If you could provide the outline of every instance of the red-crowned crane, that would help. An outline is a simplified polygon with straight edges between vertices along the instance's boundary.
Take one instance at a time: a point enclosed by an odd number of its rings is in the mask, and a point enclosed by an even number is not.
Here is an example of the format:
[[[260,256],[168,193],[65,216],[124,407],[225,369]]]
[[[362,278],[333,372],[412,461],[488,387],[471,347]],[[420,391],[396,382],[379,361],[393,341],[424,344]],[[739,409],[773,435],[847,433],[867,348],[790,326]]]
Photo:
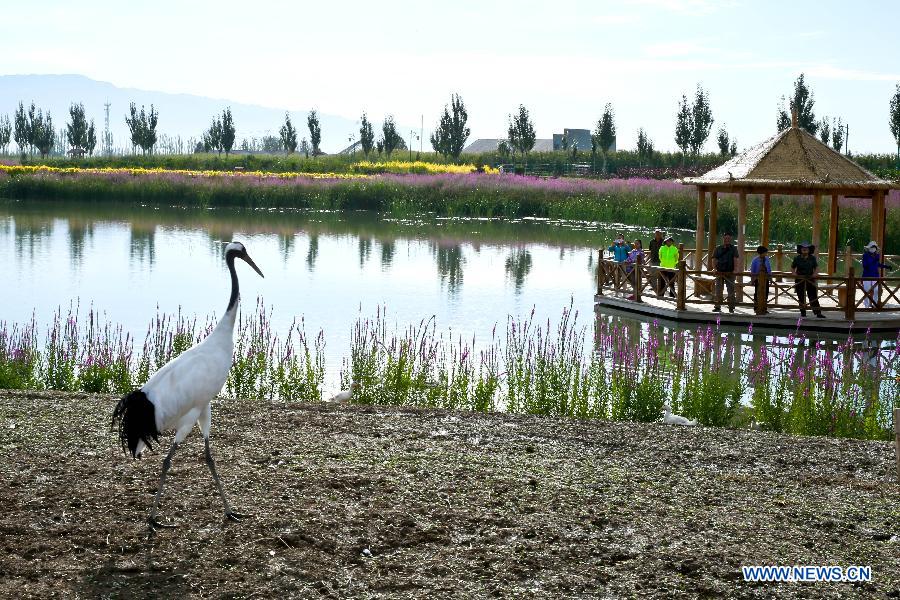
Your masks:
[[[205,458],[223,503],[226,518],[237,521],[243,516],[231,509],[221,485],[210,449],[211,400],[222,390],[233,362],[233,334],[239,303],[239,285],[234,263],[236,258],[244,259],[260,276],[264,276],[240,242],[231,242],[226,246],[225,259],[231,278],[231,294],[226,312],[209,336],[160,368],[143,386],[120,399],[113,413],[113,425],[118,424],[120,441],[124,452],[138,459],[146,448],[151,448],[150,439],[157,441],[160,432],[175,429],[175,437],[170,450],[163,462],[159,484],[148,521],[151,528],[176,526],[160,523],[157,519],[157,510],[173,455],[192,429],[194,424],[198,423],[205,441]]]

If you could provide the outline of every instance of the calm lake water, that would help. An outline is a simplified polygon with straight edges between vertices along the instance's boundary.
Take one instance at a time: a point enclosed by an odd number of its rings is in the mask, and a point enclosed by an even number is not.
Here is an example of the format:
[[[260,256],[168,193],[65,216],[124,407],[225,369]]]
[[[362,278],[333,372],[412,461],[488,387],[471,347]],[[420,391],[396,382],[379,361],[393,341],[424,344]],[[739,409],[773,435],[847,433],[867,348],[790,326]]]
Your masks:
[[[199,318],[223,314],[231,289],[223,257],[224,243],[234,239],[242,241],[266,277],[262,279],[238,260],[244,310],[253,309],[258,296],[272,309],[272,325],[283,335],[296,317],[304,317],[307,333],[325,332],[327,384],[335,385],[343,358],[349,355],[350,330],[358,318],[373,316],[380,307],[387,310],[388,321],[402,328],[434,316],[438,331],[447,330],[488,341],[496,323],[502,331],[509,317],[525,317],[534,309],[536,322],[556,321],[570,302],[580,315],[579,323],[590,326],[594,313],[596,247],[608,244],[618,230],[648,242],[652,234],[641,228],[569,221],[417,218],[403,220],[366,212],[342,213],[272,210],[245,211],[162,208],[135,205],[0,201],[0,277],[6,284],[0,307],[0,321],[25,322],[34,315],[39,325],[49,324],[55,311],[78,301],[84,314],[91,306],[112,323],[120,324],[141,343],[156,311]],[[678,241],[691,242],[692,232],[672,231]]]
[[[0,311],[0,321],[23,322],[34,314],[39,324],[49,323],[55,310],[79,301],[83,312],[91,306],[142,340],[148,324],[157,311],[200,317],[223,314],[231,286],[223,258],[224,241],[241,240],[265,275],[264,280],[238,261],[243,308],[250,308],[260,296],[271,309],[275,330],[285,333],[295,317],[304,316],[308,333],[324,330],[329,375],[335,375],[348,352],[351,327],[359,316],[372,316],[380,306],[386,308],[389,320],[403,327],[434,315],[438,328],[477,336],[490,336],[494,324],[505,325],[508,316],[525,316],[534,308],[538,321],[555,320],[572,301],[587,325],[593,312],[595,250],[621,230],[629,237],[650,238],[647,231],[631,227],[611,227],[593,223],[525,220],[413,218],[403,220],[366,212],[340,213],[270,210],[260,211],[181,209],[124,205],[0,201],[0,278],[7,283]],[[672,232],[687,241],[690,232]]]

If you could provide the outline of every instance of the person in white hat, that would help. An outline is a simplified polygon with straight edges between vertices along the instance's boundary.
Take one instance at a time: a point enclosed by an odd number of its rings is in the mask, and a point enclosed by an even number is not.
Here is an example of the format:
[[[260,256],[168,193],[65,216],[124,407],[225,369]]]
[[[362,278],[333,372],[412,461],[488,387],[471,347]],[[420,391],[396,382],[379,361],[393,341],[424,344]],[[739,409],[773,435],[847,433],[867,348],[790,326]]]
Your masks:
[[[892,270],[891,266],[881,262],[881,257],[877,243],[871,240],[866,246],[862,258],[863,273],[862,274],[863,279],[862,284],[864,292],[864,306],[867,308],[878,307],[879,301],[879,289],[878,280],[881,276],[880,269]]]

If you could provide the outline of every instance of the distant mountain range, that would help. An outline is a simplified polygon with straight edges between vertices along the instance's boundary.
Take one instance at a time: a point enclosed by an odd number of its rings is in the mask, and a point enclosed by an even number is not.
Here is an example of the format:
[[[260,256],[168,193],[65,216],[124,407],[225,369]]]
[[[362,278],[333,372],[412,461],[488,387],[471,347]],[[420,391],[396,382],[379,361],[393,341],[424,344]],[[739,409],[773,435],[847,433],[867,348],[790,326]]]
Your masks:
[[[153,104],[159,112],[158,134],[181,136],[185,143],[190,138],[199,138],[214,116],[230,105],[236,128],[236,147],[242,139],[277,134],[284,120],[285,109],[271,108],[187,94],[176,94],[120,87],[79,75],[0,75],[0,115],[5,114],[12,119],[20,100],[28,106],[33,100],[38,108],[51,112],[57,129],[63,127],[69,118],[68,108],[72,102],[84,103],[88,119],[94,119],[99,139],[104,129],[104,103],[110,102],[110,125],[114,147],[130,147],[125,119],[131,102],[148,107]],[[336,153],[348,146],[350,136],[358,138],[358,126],[355,119],[320,113],[319,117],[322,133],[321,148],[328,153]],[[307,111],[290,111],[292,122],[298,130],[298,138],[308,137]]]

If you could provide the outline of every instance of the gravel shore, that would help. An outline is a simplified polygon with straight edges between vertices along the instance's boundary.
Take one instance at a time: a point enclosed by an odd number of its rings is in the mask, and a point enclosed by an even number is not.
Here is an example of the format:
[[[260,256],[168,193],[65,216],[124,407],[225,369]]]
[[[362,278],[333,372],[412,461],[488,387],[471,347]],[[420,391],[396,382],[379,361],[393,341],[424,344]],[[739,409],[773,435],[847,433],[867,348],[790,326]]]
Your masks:
[[[519,598],[743,597],[900,598],[900,496],[892,443],[793,437],[761,432],[397,408],[314,404],[273,404],[221,399],[213,407],[212,447],[225,488],[236,510],[253,515],[239,523],[227,522],[203,459],[201,435],[194,431],[175,456],[159,515],[180,525],[148,538],[146,518],[171,435],[138,462],[123,456],[109,425],[114,397],[46,392],[0,392],[0,538],[0,597],[76,597]],[[872,583],[744,583],[741,565],[871,565]]]

